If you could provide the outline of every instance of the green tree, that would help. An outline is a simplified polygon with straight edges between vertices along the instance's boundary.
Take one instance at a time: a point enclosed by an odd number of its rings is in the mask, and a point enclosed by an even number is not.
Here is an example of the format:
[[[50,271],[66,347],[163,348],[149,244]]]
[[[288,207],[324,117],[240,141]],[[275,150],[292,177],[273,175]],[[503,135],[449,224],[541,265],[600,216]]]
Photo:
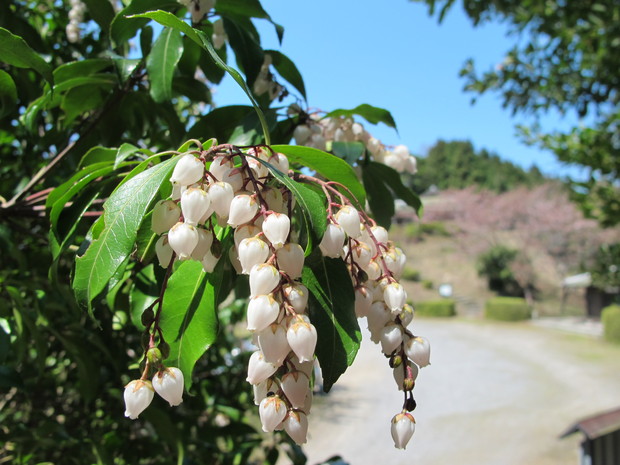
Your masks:
[[[541,0],[516,1],[512,0],[463,0],[462,6],[475,25],[495,20],[508,25],[516,43],[507,53],[501,65],[481,73],[470,59],[460,71],[466,81],[465,89],[476,94],[492,91],[502,95],[504,105],[513,112],[541,116],[550,110],[566,113],[572,112],[583,119],[579,125],[567,131],[544,132],[538,124],[521,128],[523,139],[553,152],[560,161],[585,167],[589,178],[572,182],[573,196],[587,215],[598,219],[604,227],[620,223],[620,146],[618,142],[620,122],[620,77],[617,71],[620,67],[620,4],[614,0],[579,1]],[[457,2],[453,0],[416,0],[428,5],[430,14],[438,13],[439,21]]]

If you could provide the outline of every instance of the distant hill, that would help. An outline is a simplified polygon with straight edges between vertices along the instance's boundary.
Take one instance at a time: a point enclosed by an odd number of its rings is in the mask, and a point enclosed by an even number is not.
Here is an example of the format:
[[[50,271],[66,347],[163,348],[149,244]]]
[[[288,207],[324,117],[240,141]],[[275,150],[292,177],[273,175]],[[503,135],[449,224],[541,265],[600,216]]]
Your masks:
[[[473,186],[496,192],[505,192],[519,186],[534,186],[543,183],[546,179],[535,165],[529,171],[519,167],[510,162],[501,160],[499,156],[484,149],[476,151],[470,141],[447,141],[439,140],[428,152],[426,156],[418,158],[418,173],[410,178],[409,184],[419,194],[426,192],[433,184],[441,190],[450,189],[460,189]]]

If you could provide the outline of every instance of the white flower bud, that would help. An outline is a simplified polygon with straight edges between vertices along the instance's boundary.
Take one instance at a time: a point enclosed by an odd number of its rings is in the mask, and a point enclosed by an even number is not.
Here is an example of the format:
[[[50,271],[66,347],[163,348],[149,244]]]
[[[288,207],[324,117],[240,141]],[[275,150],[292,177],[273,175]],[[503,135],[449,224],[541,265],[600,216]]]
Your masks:
[[[227,171],[222,174],[220,181],[224,182],[231,185],[232,189],[236,192],[241,190],[243,186],[245,181],[244,176],[242,172],[239,168],[234,168]]]
[[[312,375],[314,368],[315,363],[314,360],[308,360],[301,362],[297,356],[293,354],[290,359],[291,362],[297,371],[304,373],[310,379]]]
[[[374,260],[371,260],[368,266],[365,270],[367,274],[369,280],[372,281],[379,279],[382,273],[381,265]]]
[[[307,125],[298,125],[293,132],[293,136],[297,145],[304,145],[308,140],[313,133]]]
[[[251,331],[262,331],[275,321],[278,316],[280,311],[280,307],[271,294],[267,295],[259,295],[250,298],[247,310],[247,329]]]
[[[383,163],[396,171],[400,173],[404,171],[405,165],[405,159],[404,159],[393,152],[388,152],[383,159]]]
[[[179,259],[183,260],[190,257],[199,240],[199,235],[197,229],[192,225],[179,222],[169,231],[168,238],[169,244],[177,255]]]
[[[251,269],[249,278],[250,286],[250,295],[253,296],[270,294],[278,285],[280,281],[280,275],[277,269],[271,265],[267,264],[260,264],[255,266]]]
[[[238,257],[242,267],[242,274],[249,274],[254,265],[265,263],[270,253],[269,246],[264,241],[257,237],[251,237],[242,240],[238,247]]]
[[[181,195],[181,208],[185,222],[194,226],[198,224],[203,216],[208,212],[210,205],[210,198],[204,190],[197,188],[189,188]]]
[[[307,141],[305,145],[309,147],[315,148],[319,150],[325,151],[326,149],[326,141],[322,134],[316,133],[311,135],[310,139]]]
[[[202,261],[205,256],[210,249],[213,242],[213,236],[212,232],[201,228],[197,228],[197,230],[199,237],[198,243],[192,252],[191,257],[195,260]]]
[[[369,246],[363,242],[359,242],[353,246],[351,251],[353,259],[362,270],[366,270],[370,263],[372,256],[371,250]]]
[[[286,329],[281,325],[277,323],[273,323],[258,334],[257,338],[259,346],[263,354],[265,361],[269,362],[276,366],[281,366],[284,360],[289,353],[290,349],[287,339]]]
[[[410,413],[405,412],[395,415],[391,421],[391,434],[396,448],[401,449],[405,449],[407,444],[413,435],[415,430],[415,421],[413,416]]]
[[[304,314],[308,304],[309,292],[307,288],[303,285],[299,283],[294,283],[292,284],[287,284],[283,286],[283,292],[285,297],[293,308],[297,314]]]
[[[184,380],[182,371],[175,367],[169,367],[155,374],[152,380],[152,385],[155,391],[158,394],[172,406],[176,406],[183,402],[182,398],[184,386]]]
[[[394,368],[393,369],[393,376],[398,388],[398,390],[402,391],[405,378],[405,372],[407,372],[407,377],[415,381],[419,373],[419,369],[417,365],[408,360],[404,366],[404,360],[402,364]]]
[[[154,396],[153,386],[149,380],[133,380],[125,386],[124,394],[125,408],[126,406],[125,416],[134,419],[138,418],[139,414],[149,406]]]
[[[234,235],[234,239],[235,245],[237,249],[242,240],[250,237],[254,237],[258,235],[261,231],[259,227],[253,224],[244,224],[235,229]]]
[[[262,192],[262,196],[266,203],[269,210],[280,213],[284,213],[286,210],[286,206],[284,205],[283,198],[282,194],[279,189],[270,187],[265,187]]]
[[[256,385],[253,385],[254,401],[255,405],[260,405],[261,401],[267,397],[268,393],[273,391],[277,391],[278,387],[274,380],[268,379]]]
[[[228,183],[219,181],[210,185],[208,189],[208,193],[211,200],[211,206],[218,216],[218,217],[227,219],[229,215],[231,203],[234,197],[234,188]]]
[[[345,233],[343,228],[337,224],[330,223],[327,226],[320,244],[319,246],[324,256],[334,258],[340,257],[343,251],[343,246],[345,238]]]
[[[219,257],[215,257],[209,249],[203,257],[201,261],[203,268],[204,271],[208,273],[212,273],[216,266],[219,260]]]
[[[313,394],[311,390],[309,390],[307,394],[303,408],[301,409],[307,415],[310,413],[313,399]]]
[[[361,286],[355,290],[355,312],[357,317],[360,318],[367,316],[372,304],[372,294],[366,286]]]
[[[393,323],[388,323],[381,331],[380,341],[383,354],[389,355],[398,347],[399,347],[403,340],[403,330],[401,326],[397,324]]]
[[[160,266],[164,268],[168,267],[172,259],[173,251],[168,242],[168,236],[161,236],[156,243],[155,247],[156,253]]]
[[[233,162],[225,156],[218,156],[214,158],[209,167],[209,171],[218,181],[222,181],[223,175],[230,170],[234,168]]]
[[[351,206],[347,205],[343,207],[336,213],[335,218],[336,221],[342,228],[349,237],[356,239],[361,236],[361,225],[360,221],[359,212]]]
[[[310,322],[309,318],[304,315],[297,315],[291,319],[288,327],[287,334],[288,343],[299,359],[300,362],[308,361],[313,359],[317,341],[317,335],[316,328]]]
[[[406,303],[407,295],[402,285],[396,282],[392,282],[386,286],[383,293],[383,297],[386,304],[393,314],[397,314],[401,312],[403,307]]]
[[[388,251],[384,256],[385,262],[388,268],[393,274],[396,279],[400,278],[404,269],[406,262],[406,257],[400,248],[396,247],[392,247]]]
[[[266,361],[260,350],[254,352],[251,356],[248,363],[248,375],[245,381],[255,385],[264,381],[275,373],[278,367]]]
[[[416,174],[417,172],[417,161],[415,157],[414,156],[410,156],[406,158],[404,166],[404,170],[409,173],[412,174]]]
[[[271,213],[264,220],[262,227],[263,232],[268,240],[272,243],[273,247],[277,249],[283,246],[286,241],[290,231],[290,219],[286,214],[280,213]]]
[[[414,310],[409,304],[405,304],[403,307],[402,311],[399,315],[400,321],[401,321],[401,325],[406,328],[411,322],[413,320],[414,314]]]
[[[268,432],[274,431],[279,424],[285,419],[287,411],[286,403],[277,396],[271,396],[262,400],[259,407],[259,415],[261,420],[263,431]]]
[[[408,340],[405,345],[405,349],[407,356],[421,368],[425,367],[430,365],[430,343],[426,338],[422,337],[415,337]]]
[[[286,175],[287,175],[290,166],[288,158],[284,154],[280,153],[276,153],[268,159],[268,162],[281,172]]]
[[[371,137],[367,142],[367,149],[372,153],[373,157],[377,155],[383,148],[383,146],[379,140],[373,137]]]
[[[186,186],[198,182],[204,176],[204,164],[197,158],[190,154],[186,154],[181,157],[177,163],[174,169],[170,179],[173,185],[177,185]]]
[[[387,244],[388,242],[388,232],[385,228],[381,226],[376,225],[372,227],[371,226],[371,231],[376,240],[380,243]]]
[[[237,249],[232,247],[229,250],[229,258],[230,262],[237,273],[238,274],[242,274],[242,267],[240,262],[238,258]]]
[[[183,186],[179,184],[173,184],[172,188],[171,197],[172,200],[176,201],[180,199],[183,192],[186,190],[186,186]]]
[[[258,211],[258,203],[249,195],[243,194],[235,196],[231,202],[228,224],[234,227],[248,222],[252,220]]]
[[[284,428],[287,433],[296,444],[301,445],[307,443],[307,438],[308,422],[306,414],[302,412],[291,411],[288,412],[284,422]]]
[[[178,222],[181,215],[181,210],[175,201],[170,200],[161,200],[154,207],[151,219],[151,228],[155,234],[161,234],[168,231],[170,229]]]
[[[391,315],[389,311],[383,302],[377,301],[372,304],[367,314],[368,328],[371,332],[379,332],[391,319]]]
[[[283,391],[290,402],[293,408],[299,409],[303,408],[307,394],[309,390],[309,379],[304,373],[297,371],[293,371],[283,375],[281,385]]]
[[[288,275],[290,279],[296,279],[301,277],[304,264],[304,252],[301,246],[295,243],[288,243],[276,251],[276,256],[278,265],[281,270]]]

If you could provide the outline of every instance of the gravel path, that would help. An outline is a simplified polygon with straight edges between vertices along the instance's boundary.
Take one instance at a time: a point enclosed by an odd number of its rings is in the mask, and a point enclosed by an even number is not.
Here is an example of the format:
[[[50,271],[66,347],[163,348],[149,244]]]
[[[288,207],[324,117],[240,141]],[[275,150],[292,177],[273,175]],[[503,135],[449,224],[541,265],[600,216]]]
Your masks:
[[[367,334],[355,364],[342,377],[329,395],[316,397],[310,420],[310,437],[305,449],[311,464],[320,462],[333,455],[339,454],[352,465],[415,465],[561,465],[578,463],[579,434],[560,440],[559,435],[578,418],[620,405],[620,348],[588,337],[572,335],[523,323],[502,324],[471,320],[440,320],[420,319],[415,324],[415,333],[428,337],[432,347],[431,357],[432,365],[421,370],[414,393],[418,406],[414,413],[417,423],[416,432],[406,451],[394,450],[390,433],[390,418],[401,409],[403,395],[397,392],[389,367],[379,348],[370,342]]]

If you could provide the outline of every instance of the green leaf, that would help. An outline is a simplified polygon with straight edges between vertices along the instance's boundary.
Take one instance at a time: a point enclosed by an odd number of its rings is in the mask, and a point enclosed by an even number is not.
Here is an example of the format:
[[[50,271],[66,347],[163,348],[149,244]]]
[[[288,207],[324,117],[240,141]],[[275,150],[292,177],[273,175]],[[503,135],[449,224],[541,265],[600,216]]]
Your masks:
[[[151,84],[150,93],[154,101],[158,103],[170,100],[172,96],[172,80],[176,66],[180,59],[183,51],[183,40],[180,32],[172,28],[164,28],[154,45],[146,60],[146,66]]]
[[[362,177],[367,195],[369,207],[377,223],[387,229],[391,227],[391,220],[395,213],[394,197],[391,192],[382,179],[370,170],[363,168]]]
[[[29,46],[21,37],[14,35],[6,29],[0,27],[0,61],[19,68],[30,68],[42,75],[52,86],[54,83],[52,68],[42,57],[29,47]]]
[[[76,259],[76,265],[73,283],[73,287],[77,300],[90,306],[92,300],[103,291],[133,250],[138,229],[156,196],[162,183],[168,178],[179,157],[175,157],[154,166],[130,179],[113,192],[104,206],[104,228],[82,256]]]
[[[115,157],[114,166],[115,169],[128,158],[133,155],[141,151],[142,149],[131,144],[127,143],[123,143],[119,148],[116,153]]]
[[[100,27],[102,32],[107,33],[111,23],[114,18],[115,14],[113,6],[109,1],[93,0],[83,0],[87,7],[87,10],[89,14]]]
[[[400,174],[392,168],[377,162],[370,162],[363,166],[364,176],[370,176],[379,179],[393,192],[395,197],[402,199],[405,203],[415,209],[417,215],[420,219],[423,214],[423,206],[418,196],[410,189],[403,185]]]
[[[228,36],[228,41],[235,54],[237,65],[246,76],[246,80],[249,86],[253,85],[261,69],[264,59],[264,53],[260,44],[260,37],[253,24],[249,18],[239,17],[231,18],[225,16],[224,21],[225,30]]]
[[[347,188],[355,198],[351,198],[351,196],[346,189],[339,188],[339,190],[353,202],[357,202],[359,208],[364,208],[366,197],[366,193],[355,172],[351,166],[343,160],[333,155],[313,148],[301,146],[281,145],[273,145],[272,150],[285,154],[291,163],[296,163],[302,165],[315,171],[327,179],[341,184]]]
[[[252,106],[236,105],[226,106],[216,108],[199,119],[189,130],[187,137],[192,138],[197,138],[212,137],[222,142],[229,141],[231,136],[238,124],[246,117],[253,112]]]
[[[14,81],[10,75],[4,71],[0,70],[0,118],[1,118],[11,113],[17,104],[17,90]]]
[[[113,41],[118,45],[134,37],[138,31],[148,23],[148,20],[142,19],[137,20],[128,18],[129,16],[154,10],[179,8],[179,3],[173,0],[132,0],[130,4],[116,14],[110,26],[110,35]]]
[[[339,377],[353,363],[361,342],[361,335],[354,309],[355,298],[354,291],[348,271],[343,261],[339,259],[325,258],[317,251],[306,260],[306,265],[303,270],[302,283],[310,290],[309,309],[309,316],[317,331],[318,338],[316,350],[316,354],[321,366],[323,381],[323,391],[328,392]]]
[[[365,153],[365,146],[360,142],[339,142],[335,141],[332,142],[331,151],[338,157],[344,159],[348,163],[352,165],[358,161]]]
[[[95,146],[88,150],[79,162],[78,169],[86,167],[93,164],[98,163],[106,162],[112,164],[115,160],[116,155],[118,150],[113,148],[109,148],[100,146]]]
[[[189,76],[176,76],[173,81],[172,86],[174,93],[183,95],[187,97],[195,104],[200,102],[211,103],[211,93],[209,87],[203,82]]]
[[[105,58],[95,58],[93,59],[89,59],[67,63],[60,66],[54,70],[53,75],[56,85],[73,78],[88,76],[99,73],[112,65],[111,59]]]
[[[165,340],[170,345],[170,354],[166,363],[181,369],[184,375],[186,389],[189,390],[192,384],[192,371],[196,362],[213,343],[216,338],[218,330],[217,304],[218,292],[223,275],[223,267],[225,260],[221,259],[213,273],[208,274],[203,271],[201,262],[191,260],[183,262],[170,277],[164,296],[160,324]]]
[[[274,25],[280,44],[282,41],[284,28],[278,24],[274,22],[268,14],[263,8],[258,0],[219,0],[216,4],[215,8],[218,13],[222,13],[226,15],[242,16],[265,19],[272,23]]]
[[[292,60],[282,53],[274,50],[266,50],[265,53],[271,55],[273,65],[276,70],[281,76],[298,90],[303,97],[303,98],[307,100],[307,98],[304,81],[302,76],[298,69]]]
[[[396,129],[396,124],[390,112],[384,109],[366,104],[362,104],[351,110],[339,109],[335,110],[327,114],[325,117],[336,117],[341,116],[350,117],[354,115],[358,115],[362,117],[372,124],[377,124],[381,122],[392,128]]]

